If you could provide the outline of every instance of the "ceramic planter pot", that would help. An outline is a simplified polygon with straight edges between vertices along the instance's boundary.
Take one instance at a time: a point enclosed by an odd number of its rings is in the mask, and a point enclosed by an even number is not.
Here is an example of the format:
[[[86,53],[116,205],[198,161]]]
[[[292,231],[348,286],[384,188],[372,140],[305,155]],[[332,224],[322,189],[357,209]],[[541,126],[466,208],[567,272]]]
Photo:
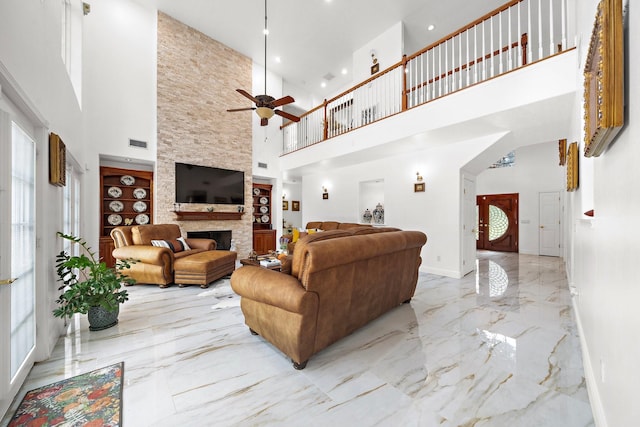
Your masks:
[[[88,312],[89,330],[94,331],[106,329],[116,325],[118,323],[119,305],[115,311],[109,311],[100,306],[95,306],[90,308]]]

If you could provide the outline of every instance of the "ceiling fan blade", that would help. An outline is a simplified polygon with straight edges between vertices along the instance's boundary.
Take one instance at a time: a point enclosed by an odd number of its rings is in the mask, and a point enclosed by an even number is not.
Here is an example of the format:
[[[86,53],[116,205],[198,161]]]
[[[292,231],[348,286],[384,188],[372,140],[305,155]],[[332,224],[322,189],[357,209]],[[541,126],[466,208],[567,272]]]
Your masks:
[[[300,118],[292,114],[279,110],[274,110],[275,114],[276,114],[283,117],[295,122],[299,122],[300,120]]]
[[[258,103],[258,100],[250,94],[242,89],[236,89],[236,91],[254,102],[254,103]]]
[[[274,108],[280,106],[295,102],[295,100],[293,97],[289,96],[286,96],[279,99],[273,101],[271,104]]]
[[[267,126],[268,124],[268,119],[266,118],[261,118],[261,122],[260,125],[263,126]]]
[[[248,107],[250,108],[244,108],[228,109],[225,111],[230,112],[247,111],[251,110],[255,110],[257,108],[253,107]]]

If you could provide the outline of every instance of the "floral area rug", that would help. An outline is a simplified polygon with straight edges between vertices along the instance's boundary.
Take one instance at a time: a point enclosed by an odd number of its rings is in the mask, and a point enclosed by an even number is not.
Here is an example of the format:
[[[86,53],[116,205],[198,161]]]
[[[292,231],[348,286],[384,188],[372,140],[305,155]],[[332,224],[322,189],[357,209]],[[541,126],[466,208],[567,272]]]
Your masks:
[[[24,397],[8,427],[26,426],[31,427],[60,426],[71,427],[79,426],[90,427],[105,426],[110,427],[121,426],[122,408],[122,383],[124,367],[124,361],[116,364],[73,377],[29,391]]]

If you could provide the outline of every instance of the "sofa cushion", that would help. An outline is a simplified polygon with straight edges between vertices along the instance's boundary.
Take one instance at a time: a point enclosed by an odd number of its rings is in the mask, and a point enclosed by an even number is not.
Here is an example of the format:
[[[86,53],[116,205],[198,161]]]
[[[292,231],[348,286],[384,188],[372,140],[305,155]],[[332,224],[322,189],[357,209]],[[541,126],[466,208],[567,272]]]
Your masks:
[[[181,236],[181,232],[179,226],[176,224],[155,224],[153,225],[147,225],[133,226],[131,229],[132,240],[135,245],[151,245],[151,240],[174,240]]]

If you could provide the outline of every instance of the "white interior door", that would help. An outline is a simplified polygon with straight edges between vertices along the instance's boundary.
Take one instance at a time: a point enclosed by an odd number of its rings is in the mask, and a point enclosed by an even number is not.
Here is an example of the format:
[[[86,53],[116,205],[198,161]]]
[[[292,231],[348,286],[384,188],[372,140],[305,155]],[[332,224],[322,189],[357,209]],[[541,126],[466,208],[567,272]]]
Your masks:
[[[539,254],[543,256],[560,256],[560,231],[561,227],[560,204],[560,192],[541,192],[539,195],[539,215],[540,219],[539,232]]]
[[[476,268],[476,229],[477,225],[476,198],[475,181],[465,177],[463,181],[463,222],[462,239],[463,251],[462,272],[463,276]]]
[[[4,413],[17,393],[33,364],[36,343],[35,324],[35,146],[33,135],[33,128],[29,128],[28,124],[16,121],[16,115],[0,109],[0,343],[0,415]]]

